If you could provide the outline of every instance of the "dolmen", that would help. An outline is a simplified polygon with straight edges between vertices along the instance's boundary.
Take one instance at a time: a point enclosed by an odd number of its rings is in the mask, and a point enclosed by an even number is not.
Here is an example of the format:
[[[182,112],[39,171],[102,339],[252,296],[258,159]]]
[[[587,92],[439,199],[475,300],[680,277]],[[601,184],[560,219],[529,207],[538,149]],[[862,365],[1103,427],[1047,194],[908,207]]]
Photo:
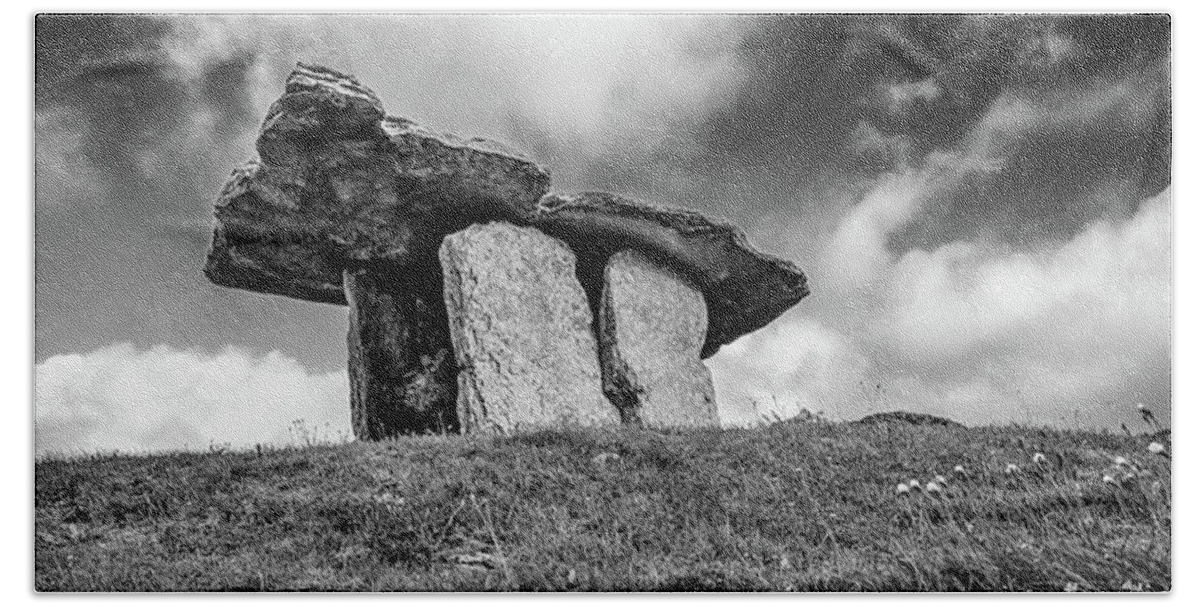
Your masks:
[[[510,432],[577,425],[717,426],[719,422],[711,376],[703,361],[725,344],[766,325],[809,294],[805,274],[792,263],[755,251],[739,229],[688,211],[644,204],[609,193],[551,194],[549,173],[524,155],[493,141],[434,133],[406,119],[388,116],[376,95],[350,75],[300,63],[287,79],[284,94],[269,109],[256,142],[257,159],[236,170],[220,195],[204,274],[217,285],[349,307],[348,340],[351,418],[356,438],[372,440],[424,432]]]

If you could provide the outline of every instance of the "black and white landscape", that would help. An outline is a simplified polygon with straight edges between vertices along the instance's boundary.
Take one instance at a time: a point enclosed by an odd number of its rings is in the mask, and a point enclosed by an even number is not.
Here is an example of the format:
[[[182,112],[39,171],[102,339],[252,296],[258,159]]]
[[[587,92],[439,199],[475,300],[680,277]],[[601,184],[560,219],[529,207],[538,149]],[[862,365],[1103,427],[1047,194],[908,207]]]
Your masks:
[[[1162,591],[1170,588],[1170,444],[1172,339],[1171,22],[1168,15],[603,15],[245,15],[41,15],[36,19],[35,406],[37,588],[44,590],[419,590]]]

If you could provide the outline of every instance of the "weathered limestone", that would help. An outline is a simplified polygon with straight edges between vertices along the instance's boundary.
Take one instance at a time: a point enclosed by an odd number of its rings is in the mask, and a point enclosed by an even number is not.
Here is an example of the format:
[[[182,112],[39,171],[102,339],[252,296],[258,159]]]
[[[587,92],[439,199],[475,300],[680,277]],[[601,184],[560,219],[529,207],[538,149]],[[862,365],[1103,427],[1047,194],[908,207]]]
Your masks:
[[[601,302],[599,343],[604,392],[620,411],[624,422],[659,427],[720,426],[711,374],[699,357],[707,331],[707,313],[703,295],[683,277],[634,250],[624,250],[611,257],[604,271],[605,280]]]
[[[458,432],[455,383],[456,368],[442,295],[440,272],[429,272],[427,264],[421,264],[416,272],[398,268],[345,271],[344,282],[349,309],[348,346],[352,428],[356,437],[363,439],[382,439],[399,433]]]
[[[287,80],[285,94],[271,107],[256,144],[260,158],[235,171],[216,205],[216,223],[205,271],[210,280],[224,286],[343,305],[342,268],[382,263],[407,264],[411,256],[421,257],[437,249],[443,236],[476,222],[515,219],[529,215],[549,186],[549,175],[536,164],[496,142],[434,134],[404,119],[386,116],[377,97],[351,77],[323,68],[299,65]]]
[[[541,200],[531,222],[545,233],[567,242],[578,258],[578,275],[594,306],[598,306],[602,294],[604,269],[610,257],[625,249],[635,249],[676,270],[699,288],[707,303],[708,329],[701,355],[706,359],[724,345],[769,323],[809,293],[805,274],[792,263],[760,252],[750,245],[741,230],[688,211],[642,204],[613,194],[592,192],[569,196],[550,193]]]
[[[619,423],[618,411],[602,395],[596,343],[591,330],[592,315],[582,288],[575,277],[575,257],[566,245],[533,229],[499,222],[471,227],[446,237],[439,253],[444,276],[444,293],[458,366],[458,413],[462,431],[492,430],[501,432],[575,425],[584,426]]]
[[[272,106],[256,140],[259,159],[234,172],[216,206],[213,238],[204,271],[218,285],[342,305],[354,298],[349,336],[353,426],[357,437],[372,439],[398,434],[457,428],[455,370],[441,298],[440,271],[435,253],[445,235],[480,221],[526,217],[549,187],[549,175],[531,161],[493,142],[432,133],[402,118],[387,117],[376,95],[349,76],[320,67],[298,65],[287,81],[284,95]]]

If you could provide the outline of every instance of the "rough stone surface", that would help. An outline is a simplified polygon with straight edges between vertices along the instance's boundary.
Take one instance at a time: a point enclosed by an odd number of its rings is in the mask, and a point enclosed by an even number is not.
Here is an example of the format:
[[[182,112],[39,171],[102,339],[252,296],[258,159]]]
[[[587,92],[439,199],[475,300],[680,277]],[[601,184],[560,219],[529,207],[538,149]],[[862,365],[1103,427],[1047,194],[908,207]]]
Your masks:
[[[792,263],[757,251],[737,228],[688,211],[647,205],[607,193],[583,193],[572,196],[549,194],[541,200],[531,222],[545,233],[567,242],[577,255],[579,262],[578,275],[594,306],[598,306],[602,294],[604,269],[610,256],[624,249],[636,249],[659,263],[674,269],[696,285],[704,295],[708,311],[708,329],[701,355],[704,359],[713,354],[723,345],[764,326],[809,294],[805,274]]]
[[[410,258],[436,251],[443,236],[476,222],[522,218],[530,214],[549,185],[549,175],[531,161],[497,143],[433,133],[405,119],[387,116],[375,94],[347,75],[324,68],[299,64],[287,80],[284,94],[270,109],[257,139],[258,159],[235,171],[217,202],[214,232],[205,270],[207,277],[219,285],[343,305],[342,271],[379,263],[409,264]]]
[[[719,426],[719,421],[711,374],[700,358],[707,327],[707,315],[703,295],[677,272],[658,264],[634,250],[625,250],[614,255],[607,264],[601,305],[599,343],[604,392],[620,411],[623,422],[658,427]]]
[[[444,276],[444,295],[450,322],[450,333],[458,365],[458,415],[463,432],[492,431],[508,432],[538,428],[619,423],[618,412],[602,394],[596,342],[591,330],[592,315],[582,288],[575,277],[575,257],[566,245],[533,229],[499,222],[473,226],[444,238],[439,254]]]
[[[459,427],[456,406],[456,368],[443,301],[439,268],[435,265],[423,265],[414,269],[395,268],[365,269],[345,272],[344,282],[349,308],[348,346],[352,428],[357,438],[375,440],[402,434],[457,432]]]

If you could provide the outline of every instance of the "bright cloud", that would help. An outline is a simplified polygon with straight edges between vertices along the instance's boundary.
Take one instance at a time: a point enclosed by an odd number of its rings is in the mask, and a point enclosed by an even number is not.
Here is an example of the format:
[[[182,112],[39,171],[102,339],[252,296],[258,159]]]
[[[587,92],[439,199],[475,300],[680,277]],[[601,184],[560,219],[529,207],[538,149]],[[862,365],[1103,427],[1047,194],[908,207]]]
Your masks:
[[[863,396],[869,362],[851,337],[812,319],[789,317],[790,321],[780,321],[760,331],[746,336],[727,346],[708,363],[713,373],[723,420],[734,425],[752,422],[775,415],[785,418],[798,414],[800,410],[837,412],[848,396]]]
[[[165,42],[168,55],[186,73],[195,73],[219,57],[251,52],[257,57],[251,96],[263,111],[278,97],[284,77],[297,60],[318,63],[354,74],[380,96],[389,112],[422,122],[431,128],[514,141],[536,141],[548,147],[539,159],[553,166],[560,185],[571,172],[599,159],[652,150],[671,137],[676,124],[698,119],[727,101],[738,90],[745,70],[737,54],[743,33],[753,26],[752,20],[720,16],[584,15],[571,19],[549,16],[460,15],[440,17],[323,15],[315,28],[313,16],[238,16],[197,16],[175,21],[176,34]],[[691,145],[673,138],[672,146]]]
[[[1135,214],[1124,220],[1099,220],[1066,242],[1030,251],[986,241],[956,241],[929,251],[914,249],[899,254],[888,249],[887,235],[919,217],[922,197],[947,175],[945,167],[885,175],[844,218],[814,273],[825,290],[823,306],[793,311],[768,328],[731,345],[711,361],[728,422],[744,422],[757,414],[743,402],[756,401],[758,410],[809,408],[849,418],[884,409],[900,409],[944,415],[968,423],[1024,422],[1111,427],[1119,422],[1136,423],[1132,404],[1142,400],[1168,412],[1170,404],[1171,284],[1171,189],[1143,201]],[[950,174],[970,174],[960,166]]]
[[[133,452],[182,449],[205,449],[211,444],[247,447],[260,442],[278,445],[301,439],[292,423],[302,419],[304,428],[328,440],[348,432],[347,379],[344,372],[310,373],[293,360],[272,351],[260,358],[232,348],[213,354],[176,350],[164,345],[141,351],[129,344],[115,344],[89,353],[52,356],[36,366],[35,395],[36,404],[35,449],[39,455],[121,450]]]

